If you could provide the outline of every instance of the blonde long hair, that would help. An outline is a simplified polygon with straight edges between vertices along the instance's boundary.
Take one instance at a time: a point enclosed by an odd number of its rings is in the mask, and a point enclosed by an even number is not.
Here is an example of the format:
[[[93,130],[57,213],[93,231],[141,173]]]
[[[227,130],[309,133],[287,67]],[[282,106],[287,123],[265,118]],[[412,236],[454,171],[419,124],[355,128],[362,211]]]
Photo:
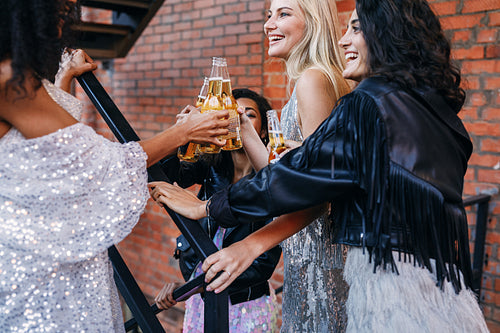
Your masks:
[[[344,57],[338,45],[338,41],[341,36],[341,32],[339,24],[336,4],[336,0],[294,0],[301,9],[305,18],[305,25],[304,38],[296,45],[292,49],[286,63],[287,73],[290,79],[294,81],[298,79],[304,71],[310,68],[318,68],[326,75],[332,84],[336,94],[340,97],[349,92],[349,87],[342,75],[344,68]]]

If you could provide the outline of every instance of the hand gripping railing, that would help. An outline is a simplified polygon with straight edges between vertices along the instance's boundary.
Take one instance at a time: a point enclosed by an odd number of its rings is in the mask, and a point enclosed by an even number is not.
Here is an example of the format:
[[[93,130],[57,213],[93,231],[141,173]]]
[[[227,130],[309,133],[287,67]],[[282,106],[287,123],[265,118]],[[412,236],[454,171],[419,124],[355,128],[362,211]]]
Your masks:
[[[135,318],[124,325],[130,330],[138,324],[143,332],[159,333],[164,331],[155,314],[161,311],[154,305],[150,306],[115,246],[112,246],[108,251],[114,270],[114,276],[117,286]],[[77,79],[80,84],[117,139],[122,143],[140,140],[132,128],[97,79],[92,73],[85,73]],[[204,333],[228,333],[228,297],[227,290],[218,294],[204,291]],[[165,209],[198,256],[202,261],[211,254],[216,252],[217,248],[198,222],[182,217],[164,205]],[[176,300],[183,300],[195,289],[201,286],[205,287],[204,274],[196,279],[175,290],[173,295]],[[149,181],[169,181],[159,164],[156,164],[148,168],[148,175]]]

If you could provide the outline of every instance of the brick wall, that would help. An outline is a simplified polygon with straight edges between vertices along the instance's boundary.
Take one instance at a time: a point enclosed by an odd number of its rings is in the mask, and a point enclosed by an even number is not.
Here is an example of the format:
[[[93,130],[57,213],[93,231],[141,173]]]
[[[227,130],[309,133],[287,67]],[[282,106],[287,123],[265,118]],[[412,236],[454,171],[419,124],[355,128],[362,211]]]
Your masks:
[[[287,101],[286,84],[282,62],[266,57],[266,44],[262,30],[268,1],[220,0],[167,0],[126,58],[104,64],[98,74],[116,103],[142,138],[147,138],[173,124],[175,115],[186,103],[193,103],[203,77],[209,74],[212,55],[227,57],[234,87],[250,87],[270,98],[274,108],[280,108]],[[474,143],[474,153],[469,164],[464,195],[472,195],[485,192],[493,195],[490,208],[486,241],[486,261],[484,268],[481,298],[481,304],[492,332],[500,332],[500,199],[498,193],[500,182],[500,52],[499,46],[500,4],[498,0],[430,0],[431,4],[440,16],[447,35],[453,43],[453,56],[461,66],[467,91],[466,105],[461,115]],[[131,235],[119,245],[119,249],[146,295],[152,300],[165,281],[181,280],[176,261],[172,257],[176,235],[180,234],[171,220],[156,205],[149,204],[139,224]],[[181,332],[183,309],[181,305],[160,315],[168,332]],[[344,28],[354,6],[354,0],[336,0],[341,23]],[[90,108],[85,119],[106,135],[111,137],[100,119]],[[281,265],[272,280],[274,287],[278,287],[283,279]],[[471,213],[471,237],[473,242],[475,222]]]

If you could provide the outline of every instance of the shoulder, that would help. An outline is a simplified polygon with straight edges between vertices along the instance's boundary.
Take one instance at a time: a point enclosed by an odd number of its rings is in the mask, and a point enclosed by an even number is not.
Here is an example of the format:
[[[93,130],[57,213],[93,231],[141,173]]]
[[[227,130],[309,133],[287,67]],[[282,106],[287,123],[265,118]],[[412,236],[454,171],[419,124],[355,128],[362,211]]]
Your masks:
[[[370,96],[375,99],[382,98],[384,96],[389,95],[401,90],[399,86],[394,83],[388,81],[381,77],[369,77],[371,78],[364,79],[356,88],[353,92],[360,94],[364,94]]]
[[[303,91],[314,90],[319,92],[323,90],[332,90],[333,88],[332,84],[328,78],[328,77],[324,72],[317,68],[310,68],[305,70],[300,77],[296,82],[297,92]]]

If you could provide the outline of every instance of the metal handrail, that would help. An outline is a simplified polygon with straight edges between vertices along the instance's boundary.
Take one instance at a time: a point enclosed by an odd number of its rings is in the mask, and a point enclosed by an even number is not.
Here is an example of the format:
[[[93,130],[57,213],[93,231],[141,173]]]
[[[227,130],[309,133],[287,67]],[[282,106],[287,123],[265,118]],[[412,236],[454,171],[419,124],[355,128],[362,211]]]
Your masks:
[[[478,295],[480,295],[482,280],[482,276],[484,261],[484,253],[487,224],[487,218],[489,206],[489,202],[492,196],[485,194],[481,194],[466,198],[463,201],[465,207],[470,206],[477,205],[475,234],[474,245],[474,250],[472,262],[472,290]]]

